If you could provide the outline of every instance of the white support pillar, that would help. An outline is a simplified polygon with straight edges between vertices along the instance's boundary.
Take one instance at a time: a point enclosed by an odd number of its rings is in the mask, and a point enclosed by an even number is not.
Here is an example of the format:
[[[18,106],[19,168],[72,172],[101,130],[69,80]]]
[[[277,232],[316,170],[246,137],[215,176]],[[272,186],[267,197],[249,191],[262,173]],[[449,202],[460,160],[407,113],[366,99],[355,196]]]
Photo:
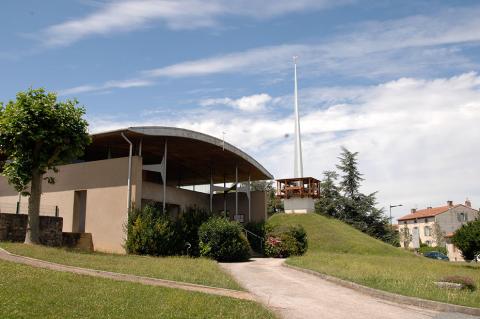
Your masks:
[[[142,150],[143,138],[142,138],[139,143],[139,145],[138,156],[141,157],[142,155]]]
[[[132,192],[131,181],[132,160],[132,153],[133,145],[131,141],[125,136],[123,132],[121,132],[121,136],[129,143],[129,149],[128,166],[128,170],[127,187],[128,191],[127,200],[127,217],[129,213],[130,213],[132,204],[131,201]]]
[[[238,164],[236,164],[235,169],[235,215],[238,215]]]
[[[247,190],[248,206],[248,222],[251,222],[251,178],[249,174]]]
[[[223,185],[224,193],[224,217],[228,217],[226,216],[227,214],[227,207],[226,194],[227,196],[226,189],[226,177],[224,173],[224,181]]]
[[[210,201],[209,205],[210,209],[210,213],[214,212],[213,211],[213,179],[212,168],[210,171]]]
[[[167,211],[166,210],[166,197],[167,179],[167,140],[165,140],[164,156],[163,161],[163,172],[162,176],[163,182],[163,212]]]

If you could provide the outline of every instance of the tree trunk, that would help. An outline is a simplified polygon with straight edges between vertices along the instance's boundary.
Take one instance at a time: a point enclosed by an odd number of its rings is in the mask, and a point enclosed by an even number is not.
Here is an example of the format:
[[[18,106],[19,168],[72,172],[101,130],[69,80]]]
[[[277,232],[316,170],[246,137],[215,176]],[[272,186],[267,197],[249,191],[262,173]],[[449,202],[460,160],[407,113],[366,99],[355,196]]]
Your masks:
[[[38,170],[34,170],[32,173],[30,196],[28,202],[28,221],[25,240],[25,244],[40,244],[39,237],[39,221],[40,205],[40,201],[42,190],[42,175]]]

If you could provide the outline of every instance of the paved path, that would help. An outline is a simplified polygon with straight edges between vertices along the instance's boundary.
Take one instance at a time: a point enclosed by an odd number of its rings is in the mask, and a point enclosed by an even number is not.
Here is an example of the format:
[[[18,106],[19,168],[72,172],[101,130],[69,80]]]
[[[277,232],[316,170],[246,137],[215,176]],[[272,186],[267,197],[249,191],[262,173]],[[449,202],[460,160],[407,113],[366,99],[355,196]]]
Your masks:
[[[450,314],[398,304],[375,298],[324,280],[315,276],[282,266],[283,259],[259,258],[250,262],[238,263],[222,263],[221,266],[231,273],[242,285],[255,295],[266,305],[277,312],[282,318],[299,318],[306,319],[311,318],[348,319],[406,319],[421,319],[434,318],[438,319],[469,318],[473,317],[460,314]]]
[[[246,292],[200,285],[187,283],[154,278],[111,272],[70,266],[44,261],[37,259],[12,254],[1,248],[0,249],[0,259],[3,260],[51,270],[59,271],[104,278],[120,281],[125,281],[139,283],[147,285],[180,289],[189,291],[206,293],[246,300],[254,300],[254,297],[250,293]]]

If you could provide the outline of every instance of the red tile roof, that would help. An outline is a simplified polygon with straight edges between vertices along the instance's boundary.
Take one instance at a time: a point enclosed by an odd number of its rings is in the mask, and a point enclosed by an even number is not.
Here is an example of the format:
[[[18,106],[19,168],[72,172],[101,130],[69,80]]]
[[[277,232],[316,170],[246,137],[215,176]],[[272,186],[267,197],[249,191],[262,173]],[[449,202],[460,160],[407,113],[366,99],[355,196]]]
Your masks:
[[[456,205],[454,206],[446,206],[436,207],[419,210],[414,213],[409,214],[402,217],[397,220],[401,221],[414,219],[432,217],[438,215],[447,211],[451,208],[459,206],[460,205]]]

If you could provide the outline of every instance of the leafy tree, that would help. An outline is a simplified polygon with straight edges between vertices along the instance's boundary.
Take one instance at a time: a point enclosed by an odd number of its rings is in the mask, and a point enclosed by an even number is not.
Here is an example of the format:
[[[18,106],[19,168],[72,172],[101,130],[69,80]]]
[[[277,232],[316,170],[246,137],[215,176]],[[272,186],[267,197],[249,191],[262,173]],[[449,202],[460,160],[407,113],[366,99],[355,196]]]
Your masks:
[[[340,185],[346,197],[351,199],[355,199],[359,194],[359,190],[361,183],[364,179],[358,169],[358,159],[357,161],[358,152],[351,152],[343,146],[342,151],[338,159],[340,160],[340,164],[336,165],[337,169],[339,169],[342,173],[342,179]]]
[[[88,123],[82,118],[86,110],[82,107],[78,107],[78,100],[67,100],[63,102],[59,102],[55,93],[50,93],[41,88],[18,93],[15,101],[9,101],[6,106],[0,105],[0,151],[7,159],[2,168],[2,173],[8,178],[8,182],[18,191],[29,196],[28,207],[28,223],[25,243],[39,243],[39,219],[40,199],[42,191],[42,179],[54,184],[55,180],[53,176],[43,176],[49,170],[57,172],[56,166],[67,163],[83,155],[84,147],[91,141],[87,131]],[[31,190],[26,190],[29,183]]]
[[[407,226],[405,226],[401,228],[400,233],[400,239],[403,243],[405,249],[408,249],[409,245],[411,241],[411,236],[409,230]]]
[[[459,249],[460,249],[465,260],[474,260],[476,256],[480,254],[480,220],[477,220],[469,222],[465,224],[455,232],[452,239],[452,243]]]
[[[338,218],[340,213],[339,206],[339,200],[341,196],[339,188],[336,184],[338,177],[338,173],[334,171],[326,171],[323,173],[324,177],[320,184],[320,198],[316,201],[315,206],[315,212],[321,214],[330,216]]]
[[[396,246],[399,244],[398,233],[389,224],[388,218],[384,214],[383,209],[377,209],[376,192],[369,194],[364,194],[360,191],[361,183],[364,179],[358,168],[358,152],[352,152],[342,146],[342,151],[339,157],[340,163],[336,166],[340,173],[340,179],[339,186],[335,185],[339,175],[333,171],[328,171],[324,173],[324,178],[321,184],[321,192],[319,200],[316,203],[316,212],[328,215],[341,220],[370,235]]]

